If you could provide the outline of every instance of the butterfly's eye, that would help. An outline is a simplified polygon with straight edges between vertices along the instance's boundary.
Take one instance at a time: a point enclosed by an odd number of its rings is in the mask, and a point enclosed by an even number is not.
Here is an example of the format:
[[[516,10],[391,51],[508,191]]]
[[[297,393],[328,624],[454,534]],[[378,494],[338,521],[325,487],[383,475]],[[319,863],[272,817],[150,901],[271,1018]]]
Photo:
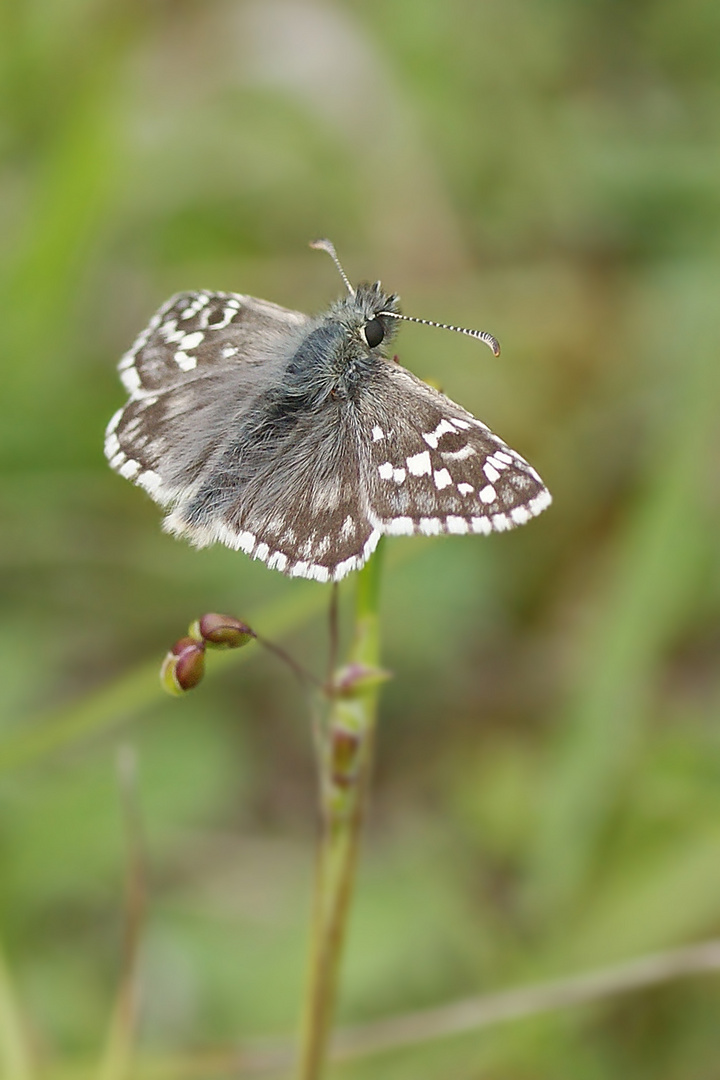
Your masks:
[[[384,338],[384,329],[379,319],[375,318],[365,324],[363,328],[363,335],[369,347],[373,348],[381,344]]]

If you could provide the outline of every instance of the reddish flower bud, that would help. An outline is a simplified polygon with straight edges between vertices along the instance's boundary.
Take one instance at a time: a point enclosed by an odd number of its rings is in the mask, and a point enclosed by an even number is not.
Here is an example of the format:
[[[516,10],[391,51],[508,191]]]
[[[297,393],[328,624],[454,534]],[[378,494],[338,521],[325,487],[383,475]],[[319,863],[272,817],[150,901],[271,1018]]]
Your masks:
[[[342,788],[348,788],[356,778],[359,764],[359,754],[361,746],[361,739],[358,733],[351,731],[346,728],[337,726],[332,729],[330,742],[331,762],[331,774],[334,784]]]
[[[184,637],[175,643],[163,662],[160,674],[161,684],[166,691],[174,695],[178,696],[191,689],[199,683],[204,673],[204,665],[205,643],[190,637]]]
[[[212,647],[223,649],[232,648],[239,648],[245,645],[256,636],[253,630],[243,622],[232,616],[214,613],[204,615],[190,626],[189,630],[191,637]]]
[[[384,669],[371,667],[356,663],[352,663],[337,671],[333,681],[332,688],[339,697],[348,698],[354,698],[375,688],[388,680],[392,677],[391,673]]]

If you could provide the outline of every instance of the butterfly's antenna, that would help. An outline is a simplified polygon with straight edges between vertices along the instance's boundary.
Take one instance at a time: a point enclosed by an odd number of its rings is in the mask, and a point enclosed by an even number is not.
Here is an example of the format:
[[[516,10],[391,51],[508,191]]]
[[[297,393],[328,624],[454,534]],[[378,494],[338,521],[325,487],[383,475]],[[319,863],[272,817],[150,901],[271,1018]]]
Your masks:
[[[331,241],[324,239],[319,239],[310,242],[309,246],[314,249],[323,250],[329,254],[335,264],[337,269],[351,296],[355,297],[355,290],[352,286],[337,256],[334,246]]]
[[[377,313],[380,315],[440,328],[446,329],[458,332],[482,341],[490,347],[496,357],[500,355],[500,345],[496,338],[488,332],[463,328],[447,324],[443,324],[426,319],[416,318],[389,311],[384,311]]]

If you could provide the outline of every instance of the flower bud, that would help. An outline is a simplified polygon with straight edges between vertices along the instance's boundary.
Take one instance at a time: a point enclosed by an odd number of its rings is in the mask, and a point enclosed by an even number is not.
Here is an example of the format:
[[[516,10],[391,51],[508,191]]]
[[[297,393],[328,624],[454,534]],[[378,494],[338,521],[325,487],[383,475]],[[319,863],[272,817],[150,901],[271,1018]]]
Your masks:
[[[337,726],[332,729],[330,741],[331,763],[331,774],[333,782],[337,787],[346,788],[353,783],[357,776],[361,743],[360,735],[343,727]]]
[[[388,680],[392,677],[391,673],[384,669],[372,667],[357,663],[352,663],[337,671],[333,681],[332,688],[337,696],[344,698],[355,698],[375,688]]]
[[[161,684],[166,691],[174,695],[178,696],[191,689],[199,683],[204,673],[205,643],[190,636],[182,638],[174,644],[171,650],[166,656],[163,662],[160,673]]]
[[[232,616],[214,613],[204,615],[190,626],[189,633],[196,641],[201,641],[212,647],[222,649],[239,648],[245,645],[256,636],[253,630],[243,622]]]

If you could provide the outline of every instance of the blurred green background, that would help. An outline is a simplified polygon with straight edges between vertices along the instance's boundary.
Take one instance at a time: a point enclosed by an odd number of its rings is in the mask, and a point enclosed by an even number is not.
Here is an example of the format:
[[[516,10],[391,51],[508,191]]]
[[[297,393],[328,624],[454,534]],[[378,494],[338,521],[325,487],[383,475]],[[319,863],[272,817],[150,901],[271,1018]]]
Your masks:
[[[554,493],[553,509],[523,529],[489,538],[391,539],[382,589],[385,663],[396,675],[383,697],[377,768],[342,990],[340,1021],[355,1024],[473,995],[583,971],[720,933],[720,437],[720,4],[502,0],[179,1],[7,0],[0,15],[3,103],[0,125],[1,573],[0,936],[9,974],[0,980],[0,1026],[12,1026],[11,983],[38,1060],[72,1078],[100,1052],[121,973],[127,838],[116,765],[119,744],[135,747],[150,899],[142,949],[142,1054],[177,1063],[166,1075],[210,1080],[236,1074],[196,1054],[294,1030],[302,986],[317,804],[308,712],[291,676],[256,649],[215,667],[201,688],[182,701],[163,699],[154,673],[165,650],[204,610],[232,611],[321,671],[325,659],[327,588],[284,577],[223,548],[199,553],[161,533],[159,508],[104,464],[103,427],[124,399],[114,364],[159,304],[177,289],[229,289],[316,313],[343,290],[329,259],[306,248],[312,237],[331,236],[352,280],[382,278],[413,315],[488,329],[503,342],[502,359],[458,336],[405,326],[397,343],[401,361],[463,403],[533,462]],[[335,1067],[336,1078],[501,1080],[718,1077],[720,977],[708,975]]]

